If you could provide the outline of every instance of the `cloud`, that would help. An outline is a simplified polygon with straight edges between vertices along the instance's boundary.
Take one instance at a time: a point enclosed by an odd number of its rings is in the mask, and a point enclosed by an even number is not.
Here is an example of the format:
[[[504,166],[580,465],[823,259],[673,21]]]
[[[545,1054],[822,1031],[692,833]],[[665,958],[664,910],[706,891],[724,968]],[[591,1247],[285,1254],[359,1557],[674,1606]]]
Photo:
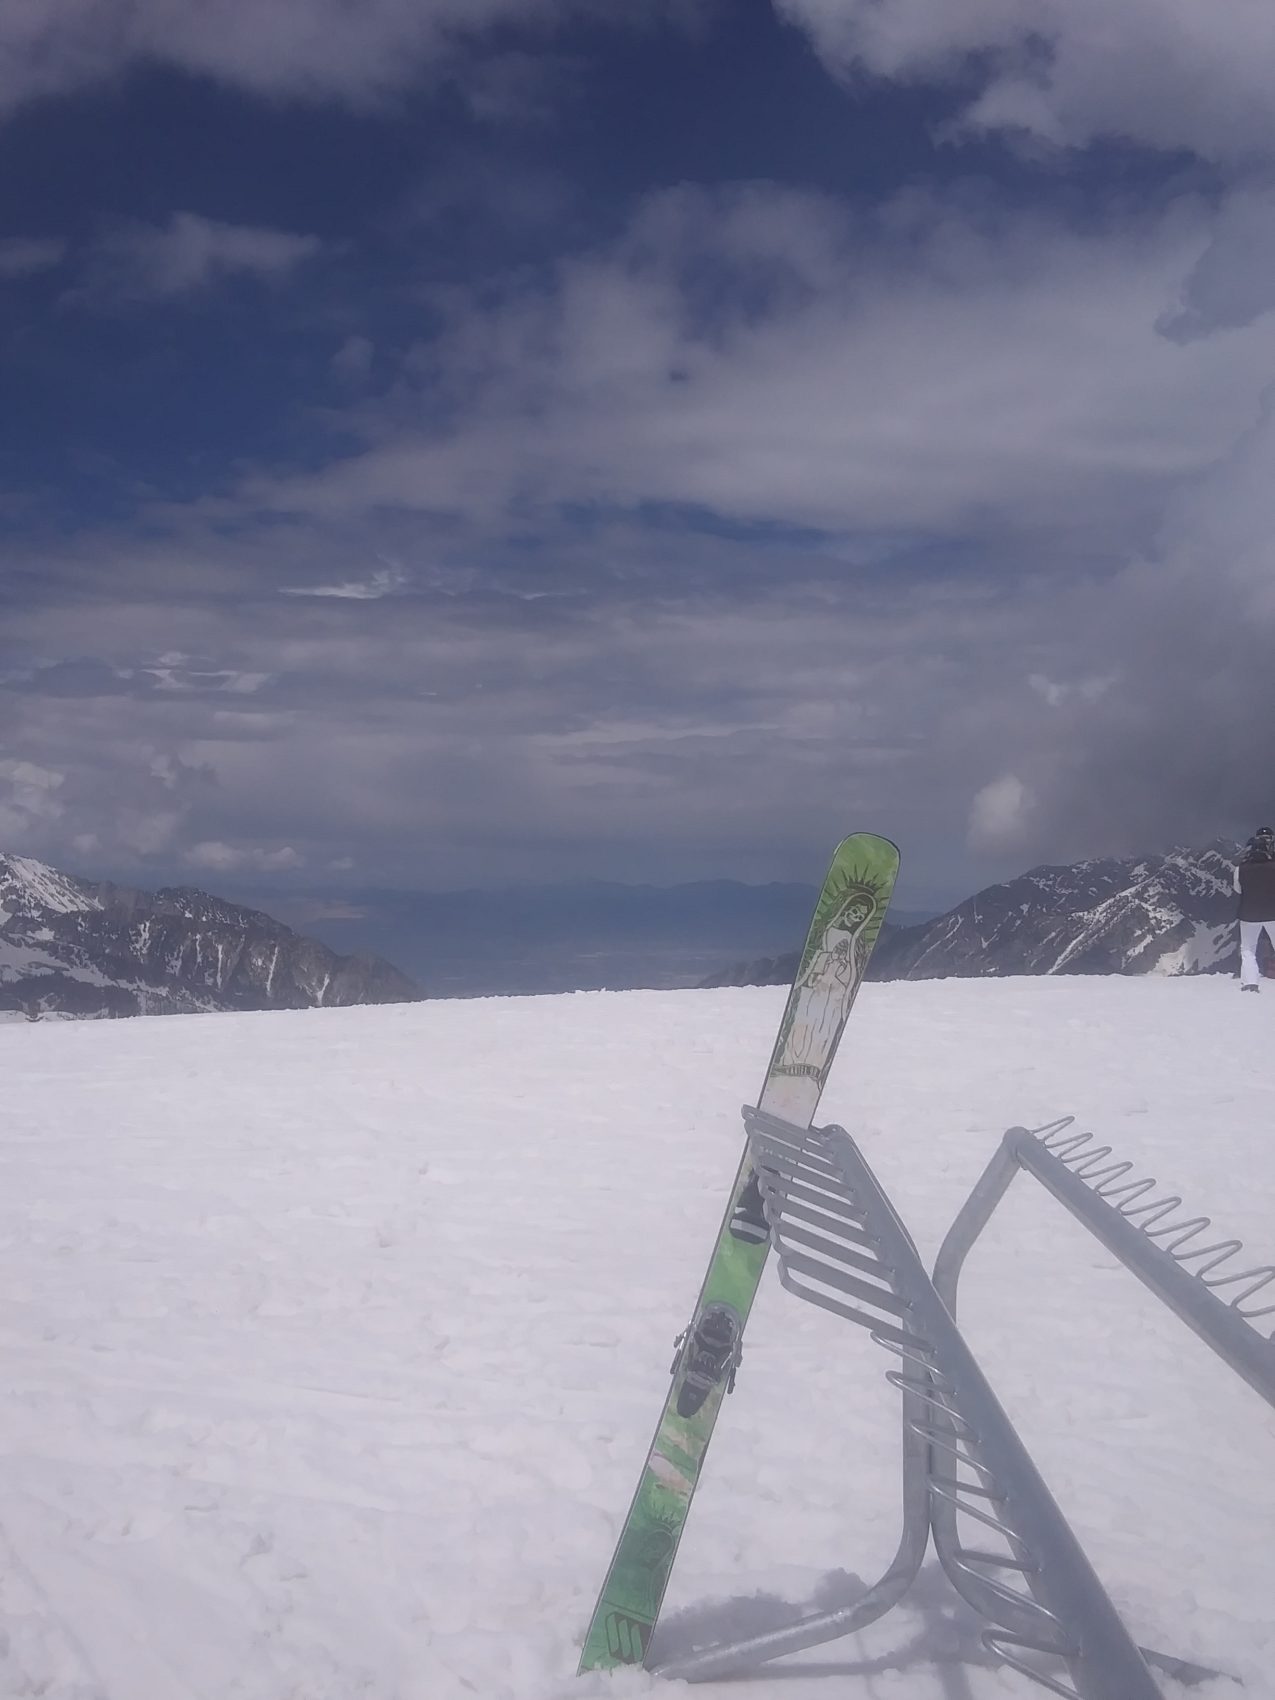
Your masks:
[[[271,683],[268,672],[243,672],[201,663],[187,655],[167,654],[157,659],[139,658],[126,665],[112,665],[93,655],[30,658],[13,667],[0,667],[0,688],[18,689],[32,694],[88,699],[168,693],[249,696]]]
[[[1261,403],[1275,355],[1275,317],[1219,296],[1206,255],[1229,250],[1237,272],[1262,261],[1241,240],[1252,219],[1232,198],[1106,208],[1084,222],[1003,208],[981,189],[905,195],[866,215],[819,196],[760,186],[654,195],[614,240],[568,254],[533,287],[522,277],[442,300],[445,332],[402,357],[378,348],[385,393],[352,402],[346,418],[365,450],[300,479],[261,469],[221,498],[145,511],[142,525],[34,545],[24,557],[24,597],[0,629],[0,688],[13,751],[63,783],[2,824],[50,861],[95,838],[100,873],[167,878],[189,853],[268,873],[263,858],[292,851],[312,869],[348,864],[348,881],[449,885],[584,876],[790,878],[850,821],[876,823],[904,841],[911,879],[948,896],[1030,861],[1205,840],[1269,817],[1266,687],[1275,635],[1273,429]],[[1190,304],[1203,316],[1188,336],[1165,331]]]
[[[4,704],[11,747],[25,751],[19,759],[0,761],[0,848],[36,855],[53,862],[88,853],[81,847],[92,846],[95,863],[86,872],[141,870],[155,857],[171,867],[183,836],[189,842],[191,821],[217,788],[213,770],[183,757],[171,732],[155,715],[152,697],[28,697],[7,694]],[[61,749],[68,759],[65,768],[51,767],[46,752]]]
[[[1208,158],[1243,163],[1275,157],[1275,107],[1270,100],[1271,14],[1261,0],[1120,0],[964,0],[959,5],[932,0],[773,0],[780,15],[802,28],[833,71],[846,78],[864,74],[906,82],[977,83],[979,91],[965,107],[963,123],[971,131],[1022,133],[1050,145],[1080,148],[1100,138],[1120,138],[1156,149],[1191,149]]]
[[[1262,417],[1205,476],[1186,485],[1167,507],[1156,548],[1100,586],[1079,587],[1055,609],[1055,618],[1073,634],[1074,651],[1109,682],[1102,692],[1073,694],[1042,717],[1021,710],[1015,721],[1007,693],[1001,707],[1010,733],[998,753],[1016,772],[1030,772],[1034,804],[1029,841],[1039,852],[1052,845],[1068,854],[1141,850],[1247,834],[1272,808],[1269,745],[1269,660],[1275,652],[1275,492],[1269,472],[1275,460],[1275,410],[1268,404]]]
[[[343,0],[165,0],[138,6],[134,0],[40,0],[0,8],[0,110],[117,76],[135,64],[159,62],[265,96],[312,100],[335,99],[358,105],[385,101],[428,75],[458,74],[467,56],[486,36],[512,27],[544,32],[580,16],[616,22],[614,0],[362,0],[356,7]],[[627,26],[669,19],[693,22],[704,10],[703,0],[628,0],[622,12]],[[529,84],[507,68],[503,75],[482,79],[486,100],[525,101]]]
[[[0,239],[0,281],[15,279],[51,269],[60,263],[66,251],[66,242],[59,238],[33,238],[11,237]]]
[[[1031,792],[1015,774],[1006,774],[982,787],[974,797],[970,813],[970,839],[976,849],[1003,853],[1020,849],[1026,839],[1032,805]]]
[[[508,149],[482,149],[471,145],[431,162],[430,172],[404,206],[404,218],[427,232],[428,240],[463,259],[477,253],[484,271],[490,270],[493,254],[502,254],[511,232],[522,242],[541,236],[551,256],[559,254],[565,236],[579,216],[580,185],[530,156],[511,157]]]
[[[346,580],[334,584],[303,586],[280,586],[280,594],[293,597],[328,598],[351,600],[375,600],[396,594],[410,583],[410,576],[400,565],[391,562],[373,572],[366,580]]]
[[[375,345],[368,337],[361,335],[348,336],[331,359],[332,372],[340,381],[352,387],[358,387],[365,383],[370,375],[375,354]]]
[[[1060,708],[1073,701],[1093,702],[1099,700],[1116,682],[1112,676],[1083,678],[1063,681],[1053,680],[1040,673],[1033,673],[1028,676],[1028,685],[1051,707]]]
[[[460,587],[390,598],[280,598],[271,579],[303,569],[334,584],[350,543],[317,525],[274,523],[258,541],[199,533],[121,544],[87,536],[71,554],[42,561],[45,599],[17,612],[2,639],[22,653],[97,652],[101,678],[154,664],[153,627],[168,632],[167,664],[228,677],[270,675],[250,698],[215,691],[49,696],[10,686],[2,710],[24,763],[57,776],[56,812],[9,817],[7,845],[58,862],[78,834],[99,840],[91,871],[142,883],[168,880],[193,850],[214,882],[219,845],[246,871],[270,873],[263,858],[289,848],[311,869],[348,862],[347,883],[449,886],[563,878],[792,877],[851,821],[876,823],[904,841],[913,888],[952,896],[1032,862],[1206,840],[1269,816],[1265,657],[1275,644],[1274,517],[1265,484],[1275,433],[1259,425],[1171,504],[1153,553],[1114,573],[1021,573],[998,561],[956,572],[919,549],[863,564],[806,541],[648,529],[637,515],[547,534],[530,563],[516,549]],[[576,585],[577,595],[529,600],[492,592],[528,571]],[[168,589],[177,559],[203,592],[175,605]],[[104,572],[116,590],[110,609],[97,599]],[[473,558],[492,561],[493,545],[477,540]]]
[[[67,775],[22,758],[4,757],[0,759],[0,844],[23,841],[30,835],[54,829],[63,813],[63,805],[58,795]]]
[[[304,858],[288,845],[269,849],[259,846],[234,846],[218,841],[202,841],[184,851],[182,859],[190,867],[201,871],[222,874],[248,871],[270,873],[295,871],[304,865]]]
[[[1185,344],[1221,331],[1243,329],[1275,308],[1275,193],[1249,189],[1231,193],[1220,209],[1210,241],[1185,280],[1177,306],[1162,317],[1159,325],[1165,335]]]
[[[732,872],[759,879],[793,874],[792,820],[817,844],[843,827],[845,814],[906,825],[897,794],[909,790],[926,816],[960,807],[927,744],[926,727],[951,715],[971,676],[990,676],[1007,641],[1004,621],[965,619],[985,595],[911,586],[899,597],[810,585],[801,553],[768,549],[768,562],[743,562],[744,589],[721,571],[742,549],[708,537],[681,539],[671,564],[637,525],[617,523],[584,539],[561,537],[544,569],[579,577],[596,553],[615,564],[615,577],[576,597],[496,597],[477,568],[471,589],[378,600],[285,600],[241,583],[234,541],[137,542],[117,560],[101,538],[82,540],[83,559],[46,560],[44,602],[24,608],[3,642],[49,655],[96,640],[103,678],[137,666],[137,633],[164,623],[177,656],[200,655],[224,673],[270,673],[271,682],[241,704],[207,692],[53,697],[11,687],[2,708],[29,759],[66,773],[59,819],[27,826],[18,847],[57,863],[78,836],[97,835],[94,870],[140,884],[169,879],[185,852],[200,845],[291,847],[311,868],[350,861],[348,881],[445,885],[580,876],[652,877],[650,834],[658,822],[660,878]],[[218,578],[200,550],[219,551],[223,564],[218,592],[176,605],[167,598],[165,556],[196,566],[211,590]],[[330,571],[322,529],[269,532],[269,553]],[[104,570],[113,580],[118,618],[95,599]],[[679,582],[699,586],[689,600],[675,590]]]
[[[552,121],[561,109],[584,84],[583,67],[569,58],[540,51],[535,53],[509,51],[491,54],[466,68],[460,90],[476,119],[491,125],[541,125]]]
[[[172,856],[183,820],[182,814],[176,809],[142,809],[123,803],[117,805],[113,812],[112,847],[117,854],[121,851],[134,857]]]
[[[67,298],[85,304],[170,300],[197,295],[232,277],[248,277],[267,282],[280,280],[320,252],[322,245],[317,237],[258,227],[225,223],[188,212],[177,212],[162,226],[133,224],[121,227],[102,239],[90,256],[87,282]]]
[[[254,672],[194,664],[189,657],[180,654],[161,657],[158,662],[127,670],[125,677],[139,677],[152,681],[159,691],[171,693],[187,693],[191,692],[238,695],[253,695],[270,683],[271,675],[267,672]]]
[[[1156,328],[1216,232],[1214,209],[1192,198],[1157,210],[1122,207],[1085,229],[1055,217],[1007,213],[979,191],[904,194],[870,214],[819,196],[757,184],[714,192],[687,187],[651,196],[616,242],[564,258],[544,289],[513,283],[494,307],[452,297],[443,335],[410,355],[390,398],[359,416],[369,449],[308,477],[251,479],[227,511],[290,512],[333,519],[382,507],[443,514],[490,528],[557,510],[655,507],[698,512],[732,524],[787,525],[851,534],[1030,535],[1032,550],[1067,555],[1143,544],[1168,490],[1219,456],[1253,417],[1262,370],[1275,362],[1275,323],[1262,318],[1223,341],[1182,343]]]

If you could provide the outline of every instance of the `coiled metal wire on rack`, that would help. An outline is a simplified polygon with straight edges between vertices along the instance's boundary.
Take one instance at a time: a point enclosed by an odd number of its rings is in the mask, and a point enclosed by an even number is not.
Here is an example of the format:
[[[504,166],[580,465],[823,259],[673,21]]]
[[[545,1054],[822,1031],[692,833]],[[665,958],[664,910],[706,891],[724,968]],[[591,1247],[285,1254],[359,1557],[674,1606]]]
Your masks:
[[[1168,1193],[1157,1195],[1158,1182],[1152,1177],[1133,1178],[1135,1165],[1126,1160],[1115,1159],[1112,1146],[1096,1144],[1095,1135],[1074,1128],[1074,1117],[1067,1117],[1030,1132],[1035,1139],[1113,1209],[1187,1269],[1210,1290],[1233,1289],[1223,1302],[1251,1324],[1266,1316],[1275,1317],[1275,1264],[1238,1268],[1233,1265],[1244,1249],[1244,1242],[1234,1237],[1198,1244],[1194,1243],[1212,1228],[1209,1216],[1177,1216],[1185,1206],[1181,1196]],[[1260,1295],[1265,1295],[1260,1306],[1249,1303]]]

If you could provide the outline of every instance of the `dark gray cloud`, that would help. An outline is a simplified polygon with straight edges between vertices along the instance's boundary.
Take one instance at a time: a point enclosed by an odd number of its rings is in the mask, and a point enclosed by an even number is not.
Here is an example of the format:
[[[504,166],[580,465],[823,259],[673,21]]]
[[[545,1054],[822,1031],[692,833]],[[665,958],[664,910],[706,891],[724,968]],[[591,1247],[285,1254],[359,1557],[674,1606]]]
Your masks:
[[[1025,862],[1198,838],[1242,827],[1262,786],[1264,674],[1253,665],[1272,632],[1251,599],[1209,590],[1209,575],[1183,566],[1168,596],[1159,566],[1101,587],[883,576],[829,584],[774,574],[774,556],[752,586],[686,599],[644,592],[521,604],[480,594],[330,603],[290,601],[167,617],[175,637],[207,646],[188,688],[43,697],[7,694],[6,744],[26,767],[9,776],[9,840],[56,861],[69,843],[91,843],[89,864],[214,872],[214,862],[379,883],[452,885],[613,872],[628,878],[777,877],[798,872],[803,854],[853,823],[888,827],[907,841],[913,880],[940,893]],[[1009,777],[1021,791],[1017,805],[979,828],[976,797]],[[154,657],[118,649],[112,662],[137,679],[153,678]],[[79,624],[65,607],[38,622],[46,645]],[[209,680],[262,679],[238,697]],[[57,778],[32,785],[30,767]]]
[[[630,557],[627,570],[579,597],[503,595],[475,569],[468,588],[409,587],[384,599],[281,598],[258,585],[251,602],[206,594],[216,568],[186,541],[187,569],[201,589],[181,605],[168,594],[158,544],[134,557],[128,603],[94,604],[94,579],[75,558],[50,571],[48,600],[5,632],[17,648],[48,654],[97,638],[99,690],[83,661],[73,669],[79,689],[55,694],[9,678],[5,700],[6,754],[58,777],[52,789],[13,784],[8,826],[34,854],[92,839],[101,859],[171,867],[211,843],[263,859],[288,853],[314,874],[347,860],[361,877],[440,883],[621,868],[633,878],[652,871],[652,822],[664,821],[658,856],[670,877],[731,867],[765,876],[791,867],[793,819],[841,819],[852,802],[879,817],[892,763],[913,769],[923,735],[916,669],[897,674],[900,643],[928,644],[934,632],[920,589],[902,610],[884,593],[856,595],[798,579],[799,555],[783,555],[793,589],[775,588],[775,553],[750,587],[722,587],[711,567],[722,546],[703,542],[703,577],[719,587],[692,597],[672,594],[667,569],[641,571],[647,545],[640,528],[615,529],[598,546]]]
[[[1260,421],[1213,470],[1170,504],[1156,553],[1100,585],[1086,587],[1071,598],[1068,611],[1077,650],[1096,689],[1067,694],[1021,722],[998,777],[1020,786],[1019,808],[1005,812],[997,848],[1036,854],[1051,843],[1067,855],[1140,850],[1176,842],[1202,843],[1217,835],[1245,836],[1275,810],[1270,758],[1269,679],[1275,630],[1275,423],[1268,405]]]
[[[11,688],[5,699],[12,751],[57,783],[11,782],[7,821],[24,849],[58,858],[68,844],[87,843],[98,864],[210,878],[220,868],[404,884],[451,885],[607,873],[633,878],[794,875],[808,852],[854,823],[890,827],[910,842],[912,877],[928,890],[956,890],[1000,856],[1021,859],[1024,841],[964,844],[973,794],[1055,736],[1061,683],[1042,694],[1027,675],[1064,682],[1099,658],[1086,654],[1081,615],[1049,580],[1017,585],[1002,572],[955,581],[920,566],[845,567],[790,547],[679,537],[676,568],[655,560],[642,527],[615,523],[593,543],[622,567],[575,597],[503,595],[475,569],[467,589],[407,585],[385,598],[281,598],[257,583],[253,598],[193,596],[183,608],[163,596],[159,558],[136,561],[131,617],[97,626],[110,690],[51,698]],[[13,635],[46,651],[83,642],[97,615],[73,562],[54,597]],[[203,586],[216,569],[187,541],[187,566]],[[168,649],[136,645],[161,626]],[[312,566],[323,548],[317,530],[305,538]],[[679,572],[702,586],[689,594],[674,583]],[[156,674],[167,671],[178,688],[156,689]]]
[[[1160,328],[1176,341],[1187,342],[1220,331],[1247,327],[1275,307],[1275,190],[1242,189],[1231,194],[1222,205],[1210,241],[1185,280],[1179,305],[1162,319]]]

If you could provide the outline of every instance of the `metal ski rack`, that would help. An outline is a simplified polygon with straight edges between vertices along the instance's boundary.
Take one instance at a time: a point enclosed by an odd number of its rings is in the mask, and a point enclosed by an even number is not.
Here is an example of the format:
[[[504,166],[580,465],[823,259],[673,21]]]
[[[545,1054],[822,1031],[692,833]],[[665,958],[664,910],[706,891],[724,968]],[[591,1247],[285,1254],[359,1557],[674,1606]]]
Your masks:
[[[1181,1198],[1162,1193],[1065,1118],[1035,1131],[1011,1128],[951,1227],[930,1279],[908,1232],[852,1138],[840,1127],[800,1128],[748,1107],[744,1116],[783,1286],[797,1296],[863,1327],[902,1364],[886,1374],[903,1398],[903,1528],[896,1556],[878,1582],[854,1603],[756,1636],[660,1661],[656,1642],[654,1672],[691,1681],[718,1678],[838,1638],[881,1618],[909,1592],[932,1538],[940,1563],[957,1592],[987,1623],[983,1644],[1009,1666],[1066,1700],[1159,1700],[1151,1665],[1188,1682],[1220,1674],[1136,1646],[959,1331],[955,1320],[958,1279],[968,1253],[1019,1169],[1027,1169],[1267,1402],[1275,1406],[1275,1345],[1254,1324],[1275,1314],[1275,1265],[1238,1267],[1241,1241],[1211,1238],[1209,1218],[1183,1216]],[[998,1550],[965,1546],[959,1519],[980,1523]]]

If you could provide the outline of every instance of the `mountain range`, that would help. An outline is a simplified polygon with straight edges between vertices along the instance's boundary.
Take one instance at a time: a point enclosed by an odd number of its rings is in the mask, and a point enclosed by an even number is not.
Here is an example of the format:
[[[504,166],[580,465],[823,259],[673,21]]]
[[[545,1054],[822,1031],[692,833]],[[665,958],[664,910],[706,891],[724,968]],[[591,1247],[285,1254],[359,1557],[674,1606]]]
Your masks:
[[[1173,975],[1236,972],[1239,961],[1232,872],[1240,846],[1222,839],[1203,849],[1176,849],[1163,855],[1087,860],[1070,865],[1037,867],[1015,879],[986,888],[944,914],[918,925],[884,927],[871,963],[870,978],[882,980],[1065,974]],[[800,954],[794,951],[777,957],[738,962],[701,982],[706,986],[790,983]]]
[[[603,884],[496,892],[366,894],[355,902],[315,896],[291,900],[296,918],[310,914],[327,941],[303,934],[257,908],[182,886],[149,893],[67,875],[29,858],[0,854],[0,1014],[105,1016],[203,1011],[282,1009],[407,1001],[420,997],[549,992],[596,988],[788,984],[799,954],[774,948],[800,935],[816,894],[802,885],[745,886],[726,881],[662,888]],[[1063,974],[1194,974],[1236,971],[1232,868],[1240,847],[1220,840],[1201,850],[1041,867],[984,890],[934,919],[895,912],[881,934],[870,971],[874,979]],[[380,956],[342,951],[345,942],[408,952],[414,979]]]
[[[415,1000],[422,993],[404,974],[377,957],[344,956],[267,916],[192,888],[165,888],[153,893],[68,876],[32,859],[0,854],[0,1012],[98,1017],[203,1011],[293,1009]]]

